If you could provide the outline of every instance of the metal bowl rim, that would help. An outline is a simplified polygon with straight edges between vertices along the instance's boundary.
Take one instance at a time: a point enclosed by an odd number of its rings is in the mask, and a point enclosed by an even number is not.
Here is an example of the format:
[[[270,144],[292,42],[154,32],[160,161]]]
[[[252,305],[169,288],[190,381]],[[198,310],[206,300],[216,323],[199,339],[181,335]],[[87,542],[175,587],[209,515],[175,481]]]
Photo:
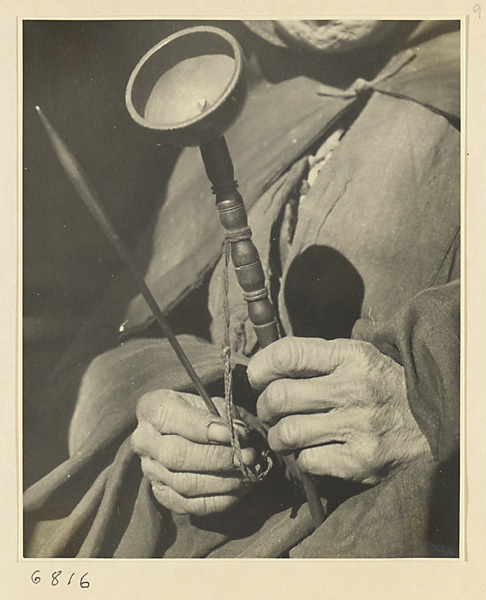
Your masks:
[[[222,105],[235,89],[241,76],[244,61],[243,54],[241,47],[234,36],[223,30],[216,27],[208,26],[197,26],[179,31],[164,39],[147,51],[137,64],[131,74],[127,86],[125,94],[125,99],[127,108],[131,116],[136,122],[144,127],[160,131],[175,133],[180,130],[185,129],[212,115]],[[132,100],[132,89],[137,76],[146,62],[155,54],[164,47],[181,37],[196,33],[210,33],[222,37],[229,43],[233,50],[234,56],[235,66],[232,77],[221,96],[210,108],[199,115],[188,120],[168,126],[161,126],[148,120],[141,116],[134,106]]]

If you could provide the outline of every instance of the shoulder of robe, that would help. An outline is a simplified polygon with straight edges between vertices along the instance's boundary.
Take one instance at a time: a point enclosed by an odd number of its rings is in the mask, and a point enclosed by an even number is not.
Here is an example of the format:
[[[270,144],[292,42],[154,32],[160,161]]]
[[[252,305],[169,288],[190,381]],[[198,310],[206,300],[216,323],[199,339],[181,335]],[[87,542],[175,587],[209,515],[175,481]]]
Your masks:
[[[420,37],[411,39],[410,47],[402,52],[412,52],[414,57],[394,75],[373,86],[375,90],[415,101],[449,118],[458,119],[460,115],[460,31],[451,31],[425,40]],[[401,55],[397,55],[394,60],[399,60]]]

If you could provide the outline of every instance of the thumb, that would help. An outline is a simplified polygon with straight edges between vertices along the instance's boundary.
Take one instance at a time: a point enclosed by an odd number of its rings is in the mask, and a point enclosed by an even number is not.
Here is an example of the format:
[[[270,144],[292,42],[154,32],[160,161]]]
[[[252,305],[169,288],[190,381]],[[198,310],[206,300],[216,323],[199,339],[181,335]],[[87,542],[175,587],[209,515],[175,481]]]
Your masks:
[[[138,421],[150,423],[155,430],[164,435],[178,435],[197,443],[209,443],[209,428],[213,423],[221,425],[218,431],[223,428],[227,431],[222,442],[229,442],[230,436],[222,418],[215,416],[204,408],[200,398],[191,394],[187,394],[170,390],[155,390],[144,395],[138,400],[136,412]]]
[[[264,389],[268,384],[277,379],[288,378],[305,378],[326,375],[335,370],[342,362],[354,345],[352,341],[343,339],[329,341],[318,338],[309,338],[287,337],[275,342],[258,352],[250,361],[248,368],[248,378],[253,388],[257,390]]]

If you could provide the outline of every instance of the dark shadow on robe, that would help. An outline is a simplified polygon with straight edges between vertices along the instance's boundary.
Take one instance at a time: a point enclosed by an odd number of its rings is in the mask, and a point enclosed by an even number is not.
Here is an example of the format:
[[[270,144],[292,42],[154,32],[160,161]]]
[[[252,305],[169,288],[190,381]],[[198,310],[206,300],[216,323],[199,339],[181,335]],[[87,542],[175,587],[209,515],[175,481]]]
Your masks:
[[[349,338],[355,322],[359,319],[364,295],[364,283],[358,272],[350,262],[339,252],[327,246],[311,246],[295,259],[289,269],[284,290],[285,300],[294,335],[305,337],[318,337],[326,339]]]

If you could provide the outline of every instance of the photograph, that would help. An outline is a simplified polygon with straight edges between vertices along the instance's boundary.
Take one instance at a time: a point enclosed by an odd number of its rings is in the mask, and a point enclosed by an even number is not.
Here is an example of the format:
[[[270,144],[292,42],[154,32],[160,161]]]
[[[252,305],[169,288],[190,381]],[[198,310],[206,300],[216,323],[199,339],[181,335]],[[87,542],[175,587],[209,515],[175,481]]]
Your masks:
[[[464,558],[463,451],[463,248],[464,158],[464,19],[445,16],[439,18],[219,19],[160,18],[24,17],[19,21],[21,302],[20,549],[21,559],[447,559],[450,566]]]

